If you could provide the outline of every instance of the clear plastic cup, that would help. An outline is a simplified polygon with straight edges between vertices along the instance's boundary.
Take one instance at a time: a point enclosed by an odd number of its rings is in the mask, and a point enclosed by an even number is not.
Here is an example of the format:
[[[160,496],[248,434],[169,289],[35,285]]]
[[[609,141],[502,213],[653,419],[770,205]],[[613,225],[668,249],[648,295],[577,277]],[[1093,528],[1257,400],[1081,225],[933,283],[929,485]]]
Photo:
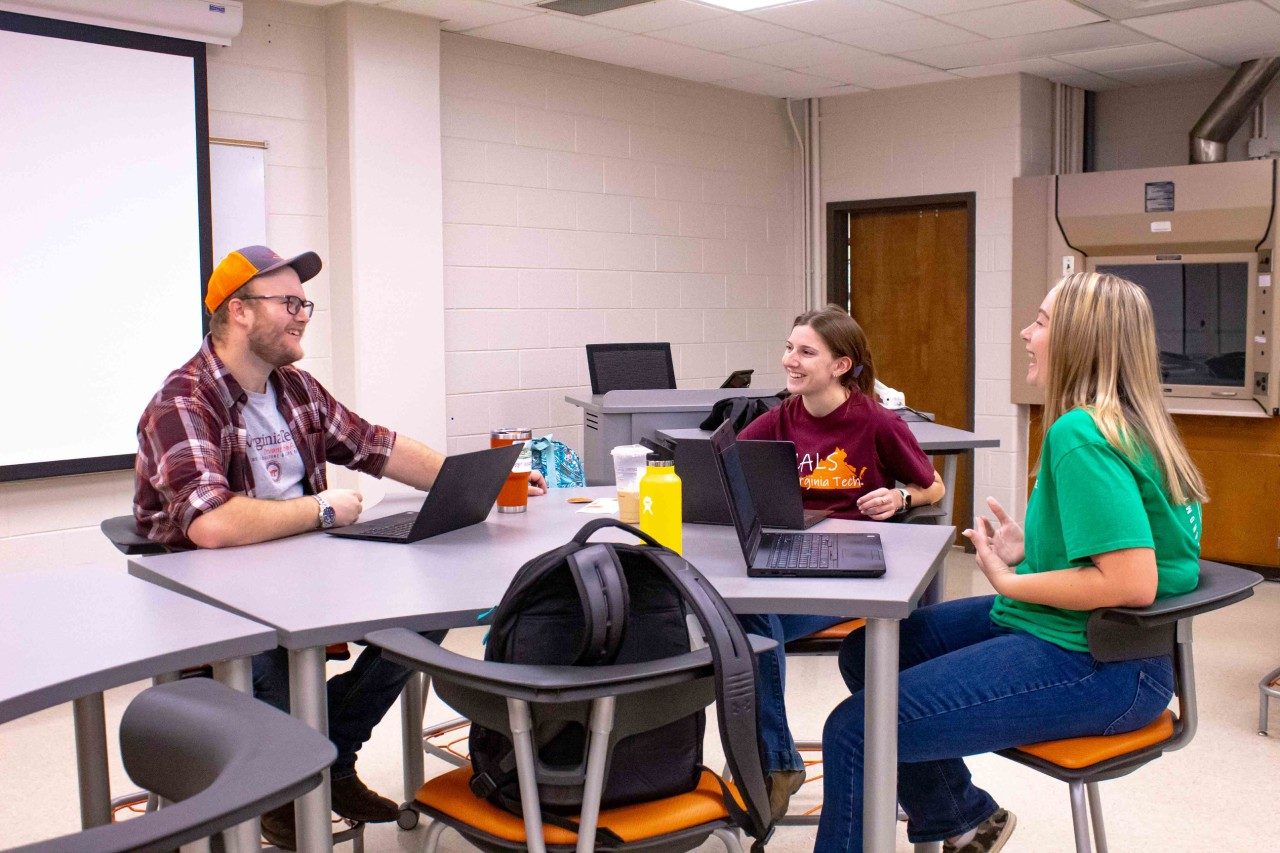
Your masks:
[[[619,520],[630,523],[640,523],[640,507],[639,486],[646,469],[649,449],[641,445],[624,445],[613,448],[611,452],[613,459],[619,506]]]

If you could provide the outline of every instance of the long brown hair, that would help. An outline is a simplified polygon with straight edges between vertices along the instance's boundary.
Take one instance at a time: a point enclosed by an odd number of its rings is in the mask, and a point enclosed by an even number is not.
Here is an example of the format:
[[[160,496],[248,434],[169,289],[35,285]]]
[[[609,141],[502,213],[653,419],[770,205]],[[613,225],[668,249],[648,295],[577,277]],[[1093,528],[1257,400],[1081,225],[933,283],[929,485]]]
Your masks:
[[[866,335],[862,328],[845,310],[834,304],[829,304],[824,308],[807,312],[797,316],[793,322],[793,327],[808,326],[814,330],[836,358],[847,357],[851,360],[852,367],[839,377],[840,383],[850,390],[856,389],[868,396],[873,394],[875,379],[873,362]]]
[[[1083,271],[1063,278],[1057,285],[1050,325],[1044,427],[1046,431],[1058,417],[1079,406],[1087,411],[1108,443],[1134,460],[1144,446],[1151,451],[1173,502],[1208,501],[1205,485],[1165,407],[1161,389],[1158,348],[1151,306],[1142,287],[1118,276]]]

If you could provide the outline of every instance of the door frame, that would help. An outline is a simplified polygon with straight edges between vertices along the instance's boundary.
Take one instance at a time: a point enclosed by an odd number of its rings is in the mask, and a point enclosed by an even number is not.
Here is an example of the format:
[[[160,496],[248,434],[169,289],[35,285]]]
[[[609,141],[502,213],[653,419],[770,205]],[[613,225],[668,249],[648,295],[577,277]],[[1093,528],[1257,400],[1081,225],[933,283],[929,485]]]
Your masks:
[[[965,192],[849,201],[827,202],[826,210],[828,255],[827,260],[827,300],[845,306],[849,301],[847,282],[839,273],[844,271],[845,259],[848,248],[848,235],[839,228],[841,220],[849,214],[887,211],[943,205],[961,205],[965,210],[968,221],[967,243],[968,299],[967,326],[970,367],[967,379],[967,391],[969,401],[968,422],[963,429],[974,430],[976,410],[976,192]]]

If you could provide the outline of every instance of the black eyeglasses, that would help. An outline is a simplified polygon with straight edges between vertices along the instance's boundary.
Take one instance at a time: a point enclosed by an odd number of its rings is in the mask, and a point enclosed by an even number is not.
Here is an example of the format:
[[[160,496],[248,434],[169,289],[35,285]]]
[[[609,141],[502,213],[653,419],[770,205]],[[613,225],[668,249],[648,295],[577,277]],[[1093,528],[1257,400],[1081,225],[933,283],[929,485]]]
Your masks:
[[[313,314],[315,306],[314,302],[290,295],[252,295],[235,297],[244,301],[253,300],[281,300],[290,315],[298,315],[300,311],[305,312],[304,316],[309,319]]]

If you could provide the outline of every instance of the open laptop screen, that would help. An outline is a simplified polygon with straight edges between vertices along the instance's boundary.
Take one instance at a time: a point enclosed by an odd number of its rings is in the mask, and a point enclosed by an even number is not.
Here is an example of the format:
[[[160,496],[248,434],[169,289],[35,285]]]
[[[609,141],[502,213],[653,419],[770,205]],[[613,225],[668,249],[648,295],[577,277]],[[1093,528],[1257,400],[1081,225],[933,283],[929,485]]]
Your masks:
[[[711,436],[711,444],[715,460],[728,501],[729,510],[748,566],[752,564],[759,545],[762,533],[761,526],[739,456],[739,450],[732,426],[726,421]]]

